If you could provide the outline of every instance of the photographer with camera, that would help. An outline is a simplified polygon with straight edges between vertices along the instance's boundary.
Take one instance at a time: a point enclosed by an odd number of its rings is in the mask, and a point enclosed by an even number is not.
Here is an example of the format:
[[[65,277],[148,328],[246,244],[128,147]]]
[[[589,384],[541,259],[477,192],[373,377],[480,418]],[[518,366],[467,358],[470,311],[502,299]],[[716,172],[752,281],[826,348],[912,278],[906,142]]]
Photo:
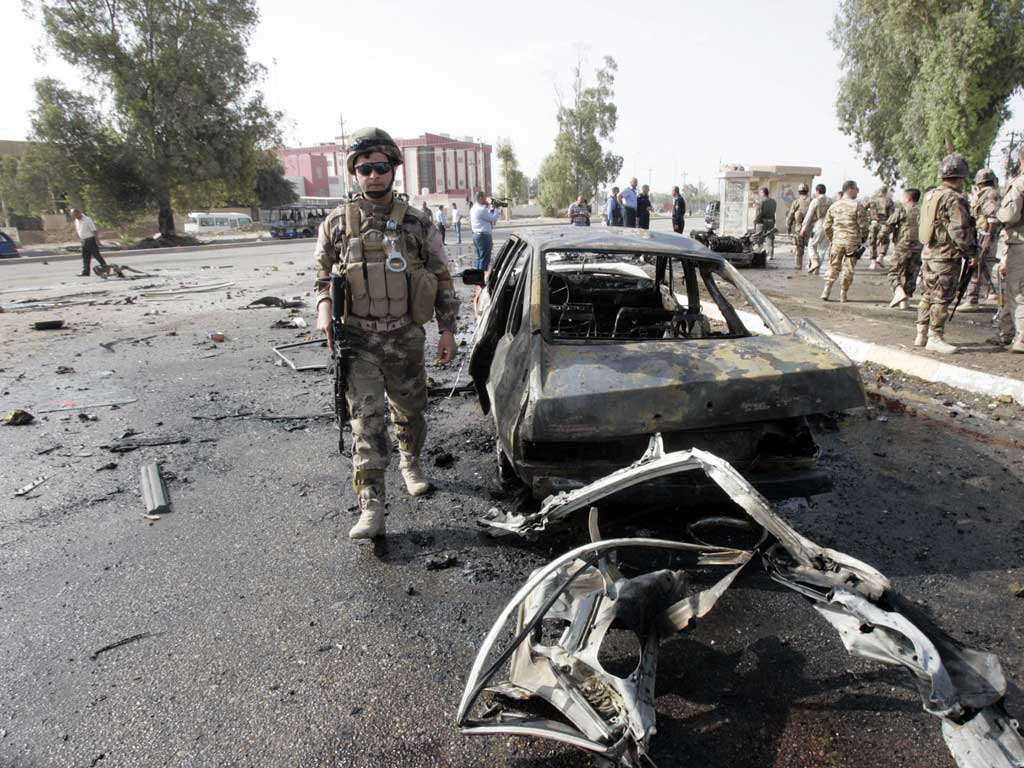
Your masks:
[[[476,201],[470,211],[470,221],[473,237],[475,252],[474,268],[488,272],[493,243],[492,232],[493,226],[498,220],[500,213],[494,201],[482,192],[477,192]],[[481,288],[477,286],[474,294],[473,303],[474,316],[477,316],[477,306]]]

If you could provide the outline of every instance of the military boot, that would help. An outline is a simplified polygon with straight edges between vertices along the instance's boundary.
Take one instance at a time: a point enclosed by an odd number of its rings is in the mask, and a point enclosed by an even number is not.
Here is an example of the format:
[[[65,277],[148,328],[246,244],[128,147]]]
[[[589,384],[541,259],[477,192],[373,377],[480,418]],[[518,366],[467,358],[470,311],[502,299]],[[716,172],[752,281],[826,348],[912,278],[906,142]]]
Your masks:
[[[894,294],[889,306],[892,307],[901,306],[901,308],[905,307],[908,298],[904,288],[899,284],[894,290]]]
[[[848,300],[848,288],[844,287],[841,290],[840,297],[839,301],[842,303],[846,303]]]
[[[422,496],[432,489],[432,485],[423,472],[419,457],[402,452],[401,456],[400,471],[408,494],[415,497]]]
[[[909,307],[909,303],[907,298],[903,298],[899,303],[898,308],[901,310],[907,310]]]
[[[1014,353],[1019,353],[1024,354],[1024,335],[1019,335],[1013,342],[1010,346],[1010,351]]]
[[[957,347],[948,343],[944,340],[942,331],[931,330],[925,348],[926,350],[942,354],[953,354],[957,352]]]
[[[917,326],[917,332],[914,344],[915,347],[925,347],[928,342],[929,330],[929,326],[926,324],[919,324]]]
[[[871,270],[875,270],[879,269],[879,267],[877,259],[872,258],[869,263],[869,269]]]
[[[826,281],[824,289],[820,297],[822,301],[829,301],[830,293],[832,288],[832,284]]]
[[[369,539],[383,537],[385,533],[385,511],[383,499],[368,488],[360,491],[358,497],[360,516],[356,524],[349,530],[349,539]]]

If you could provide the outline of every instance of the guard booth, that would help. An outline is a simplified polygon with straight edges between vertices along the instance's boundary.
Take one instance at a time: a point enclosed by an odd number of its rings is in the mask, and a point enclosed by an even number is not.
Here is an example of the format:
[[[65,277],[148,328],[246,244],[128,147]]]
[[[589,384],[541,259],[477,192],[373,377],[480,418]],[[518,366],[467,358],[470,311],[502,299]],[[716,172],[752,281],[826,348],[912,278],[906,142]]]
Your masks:
[[[776,200],[776,229],[784,233],[789,208],[798,195],[797,190],[800,184],[806,184],[811,190],[813,179],[821,174],[820,167],[779,165],[748,165],[726,164],[721,167],[719,179],[720,203],[720,220],[719,235],[742,236],[754,227],[753,223],[761,188],[768,187],[770,196]]]

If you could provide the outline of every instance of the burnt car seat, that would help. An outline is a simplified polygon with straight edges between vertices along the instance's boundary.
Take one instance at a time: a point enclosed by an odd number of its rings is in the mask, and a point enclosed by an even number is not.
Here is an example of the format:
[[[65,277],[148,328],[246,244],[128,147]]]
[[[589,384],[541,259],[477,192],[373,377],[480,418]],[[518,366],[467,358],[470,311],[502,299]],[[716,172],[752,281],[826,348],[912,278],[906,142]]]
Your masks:
[[[574,338],[586,338],[596,333],[596,319],[594,303],[567,303],[562,305],[550,307],[552,318],[552,331],[555,336]]]

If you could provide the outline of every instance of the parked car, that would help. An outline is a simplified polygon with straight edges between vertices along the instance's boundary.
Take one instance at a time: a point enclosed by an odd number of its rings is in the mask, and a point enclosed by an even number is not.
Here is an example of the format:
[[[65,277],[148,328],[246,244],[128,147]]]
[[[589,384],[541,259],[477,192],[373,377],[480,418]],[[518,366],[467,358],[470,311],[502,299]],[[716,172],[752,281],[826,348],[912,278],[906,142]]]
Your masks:
[[[818,451],[807,417],[864,406],[864,393],[856,365],[811,321],[792,322],[727,261],[689,238],[641,230],[554,227],[526,230],[513,234],[497,255],[485,283],[479,270],[463,272],[464,283],[484,286],[469,368],[482,409],[494,419],[499,477],[506,482],[523,481],[537,498],[580,486],[639,459],[653,434],[661,433],[668,451],[701,447],[731,462],[770,498],[827,490],[829,478],[815,468]]]
[[[20,255],[16,244],[12,238],[3,232],[0,232],[0,258],[10,258],[17,257]]]

